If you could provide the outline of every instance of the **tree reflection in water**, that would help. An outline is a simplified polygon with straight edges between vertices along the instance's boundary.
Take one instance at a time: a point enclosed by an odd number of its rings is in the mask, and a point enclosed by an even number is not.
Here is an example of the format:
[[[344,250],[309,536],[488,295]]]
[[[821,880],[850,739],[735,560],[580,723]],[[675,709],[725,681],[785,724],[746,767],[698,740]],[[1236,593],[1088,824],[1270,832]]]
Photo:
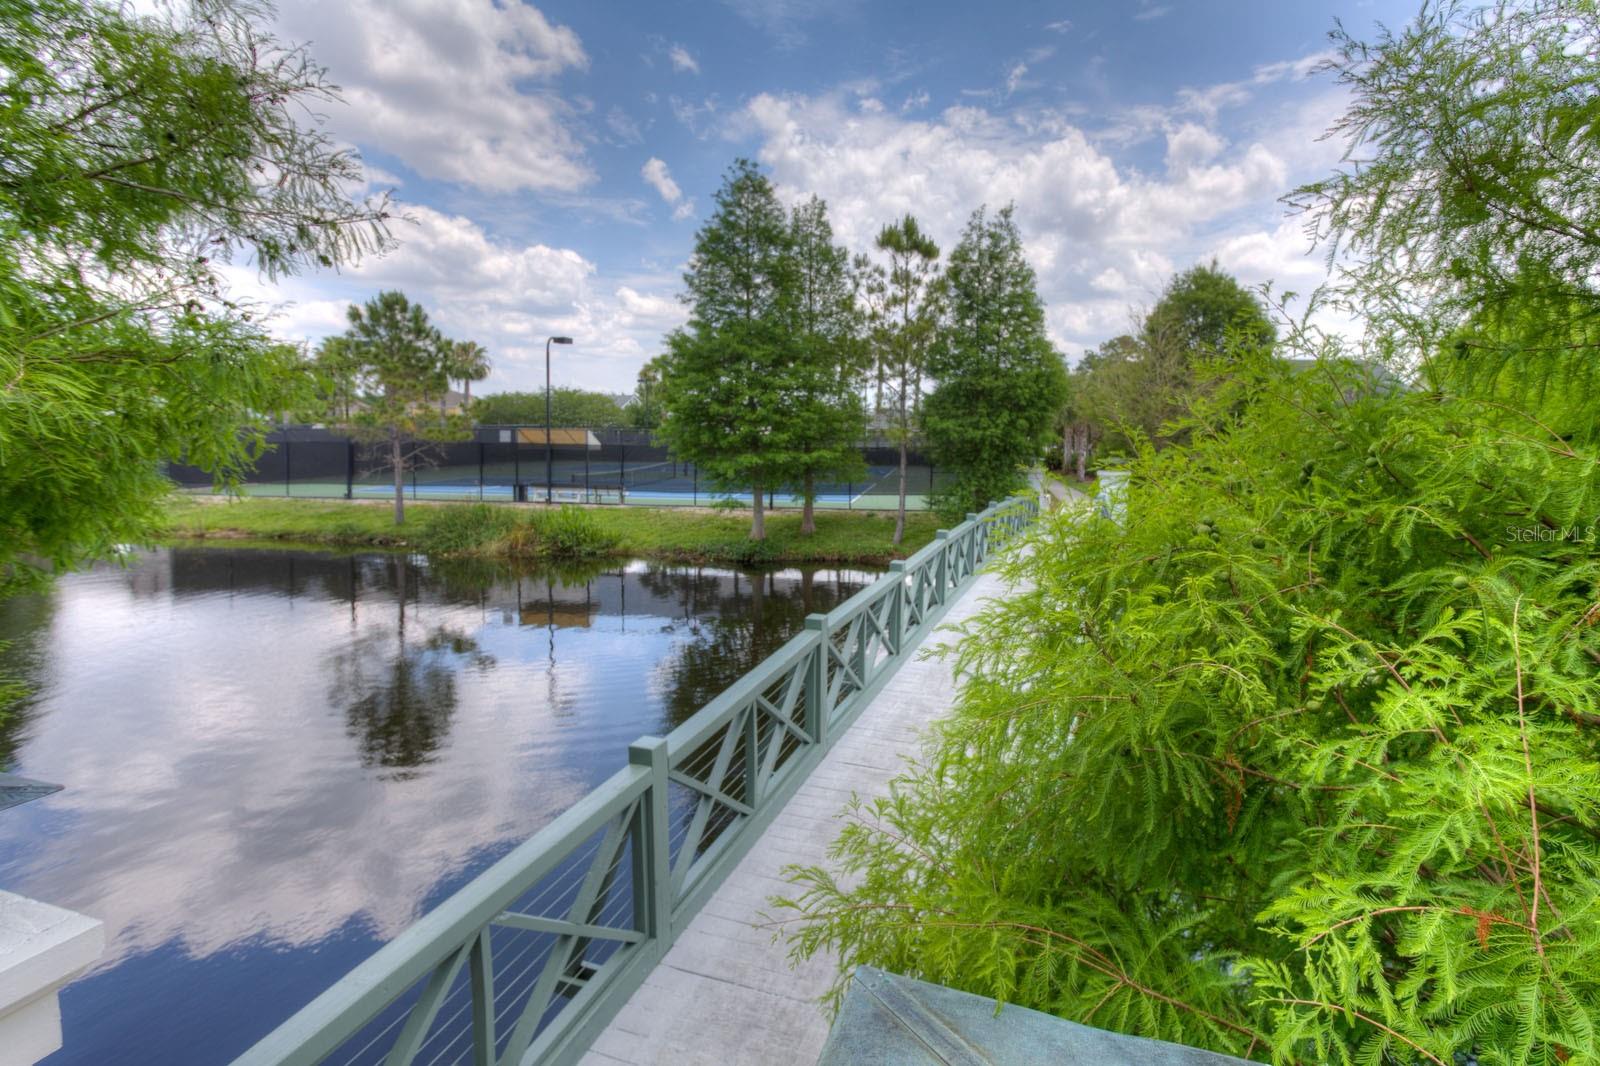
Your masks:
[[[852,571],[758,573],[610,560],[597,567],[550,571],[372,553],[346,554],[234,547],[161,549],[60,580],[42,595],[0,603],[0,638],[14,640],[0,667],[35,691],[0,733],[0,754],[18,773],[66,784],[66,790],[0,816],[0,885],[105,919],[112,937],[95,973],[65,988],[61,1005],[74,1061],[139,1066],[200,1066],[232,1057],[517,843],[528,838],[623,764],[631,740],[671,729],[801,629],[806,613],[830,609],[873,577]],[[136,1021],[154,993],[183,1006],[152,1027]]]
[[[495,659],[481,651],[478,641],[451,625],[424,626],[419,637],[408,631],[407,600],[413,593],[407,558],[398,555],[392,558],[395,619],[392,628],[370,623],[359,639],[330,656],[330,704],[344,709],[349,736],[358,741],[362,767],[382,769],[385,778],[403,781],[415,776],[421,767],[436,760],[458,706],[457,677],[466,665],[483,672],[494,669]]]
[[[753,572],[667,569],[648,571],[641,579],[646,588],[681,595],[691,637],[664,666],[669,682],[666,695],[669,728],[682,723],[741,676],[751,670],[802,629],[806,614],[828,612],[874,579],[874,575],[848,570],[760,571]]]

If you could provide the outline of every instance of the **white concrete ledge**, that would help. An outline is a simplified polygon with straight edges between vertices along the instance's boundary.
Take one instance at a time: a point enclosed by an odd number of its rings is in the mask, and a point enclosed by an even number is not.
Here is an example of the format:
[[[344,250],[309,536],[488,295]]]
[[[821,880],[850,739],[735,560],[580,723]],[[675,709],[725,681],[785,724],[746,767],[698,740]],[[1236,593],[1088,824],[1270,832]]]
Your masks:
[[[0,1066],[28,1066],[60,1048],[62,1040],[57,990],[99,958],[105,947],[104,923],[83,915],[0,890]]]

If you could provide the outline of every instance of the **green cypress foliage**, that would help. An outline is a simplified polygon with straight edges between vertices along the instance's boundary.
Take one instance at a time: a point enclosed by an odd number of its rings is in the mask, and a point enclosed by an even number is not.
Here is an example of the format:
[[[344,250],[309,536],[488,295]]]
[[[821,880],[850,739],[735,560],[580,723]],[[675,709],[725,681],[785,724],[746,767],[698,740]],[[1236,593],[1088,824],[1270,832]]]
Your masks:
[[[790,414],[800,476],[799,490],[804,502],[802,533],[814,532],[815,486],[818,480],[849,481],[865,472],[860,447],[866,424],[865,406],[858,390],[865,356],[860,317],[848,251],[834,243],[824,201],[814,197],[793,209],[790,219],[794,324],[790,336],[796,344],[795,395]]]
[[[1347,143],[1346,162],[1336,174],[1298,189],[1290,201],[1304,211],[1308,232],[1349,265],[1343,299],[1361,307],[1376,341],[1412,362],[1448,360],[1439,377],[1515,384],[1512,391],[1595,392],[1600,385],[1594,323],[1600,312],[1600,145],[1595,122],[1600,105],[1600,58],[1592,44],[1600,33],[1600,10],[1592,0],[1509,0],[1479,5],[1430,0],[1410,24],[1369,44],[1336,27],[1332,67],[1352,103],[1330,134]]]
[[[1055,419],[1066,399],[1066,367],[1046,336],[1043,304],[1036,291],[1036,276],[1026,260],[1010,205],[991,217],[981,208],[974,213],[949,259],[942,286],[944,320],[928,361],[928,372],[938,383],[923,405],[922,420],[933,462],[954,478],[934,495],[935,506],[945,514],[960,515],[1006,497],[1021,484],[1026,467],[1038,461],[1053,437]]]
[[[254,27],[251,9],[210,1],[169,17],[136,17],[119,5],[62,0],[0,0],[0,381],[0,586],[40,576],[37,564],[68,567],[151,535],[160,525],[159,501],[171,487],[161,472],[162,461],[194,462],[226,481],[252,465],[271,415],[302,403],[309,384],[298,351],[273,342],[247,308],[227,298],[219,266],[232,260],[253,262],[269,277],[347,260],[387,244],[384,204],[352,202],[347,190],[362,177],[359,161],[305,119],[335,94],[319,67]]]
[[[957,659],[969,678],[954,716],[939,726],[927,760],[884,801],[860,806],[836,846],[836,869],[801,871],[797,952],[836,947],[845,966],[866,962],[1102,1026],[1262,1059],[1309,1063],[1585,1063],[1600,1059],[1600,682],[1600,456],[1489,400],[1389,388],[1363,366],[1327,360],[1304,372],[1258,353],[1241,358],[1197,400],[1186,447],[1143,451],[1134,464],[1125,523],[1058,513],[1007,570],[1023,587],[972,622]]]
[[[751,539],[764,539],[764,492],[798,479],[804,446],[794,432],[795,357],[791,331],[794,264],[788,220],[769,181],[752,162],[740,159],[730,169],[715,198],[716,210],[697,235],[694,253],[684,278],[692,316],[686,326],[670,335],[662,388],[666,415],[659,433],[679,457],[696,463],[712,484],[727,491],[755,490]]]

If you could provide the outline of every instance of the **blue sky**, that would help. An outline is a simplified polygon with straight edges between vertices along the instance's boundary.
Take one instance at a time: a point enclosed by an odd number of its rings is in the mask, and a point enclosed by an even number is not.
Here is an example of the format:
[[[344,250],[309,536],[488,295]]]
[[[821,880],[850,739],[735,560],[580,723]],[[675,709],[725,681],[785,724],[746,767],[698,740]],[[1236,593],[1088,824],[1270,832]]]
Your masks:
[[[484,342],[496,366],[483,391],[542,387],[544,336],[569,332],[579,343],[558,353],[555,382],[624,393],[667,331],[682,322],[681,275],[724,169],[741,154],[761,162],[787,201],[815,193],[827,199],[838,238],[864,252],[879,226],[910,210],[949,248],[974,207],[1014,202],[1056,343],[1069,357],[1123,330],[1175,271],[1214,257],[1244,280],[1305,291],[1323,279],[1323,265],[1277,197],[1336,165],[1343,146],[1316,138],[1345,107],[1341,89],[1315,69],[1336,16],[1362,36],[1410,17],[1414,4],[1143,0],[1120,3],[867,3],[856,0],[741,0],[629,3],[444,0],[283,0],[274,16],[280,36],[307,44],[346,96],[324,113],[328,131],[363,154],[373,188],[391,189],[407,214],[397,251],[355,267],[265,286],[243,265],[231,272],[238,291],[280,305],[273,327],[287,339],[312,340],[342,328],[344,306],[394,287],[421,301],[450,335]]]

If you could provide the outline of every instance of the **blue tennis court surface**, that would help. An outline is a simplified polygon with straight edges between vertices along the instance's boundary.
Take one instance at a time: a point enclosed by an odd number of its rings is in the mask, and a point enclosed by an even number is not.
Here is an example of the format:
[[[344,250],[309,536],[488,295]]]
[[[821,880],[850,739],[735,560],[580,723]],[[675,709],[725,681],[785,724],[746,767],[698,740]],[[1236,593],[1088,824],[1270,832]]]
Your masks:
[[[558,461],[552,466],[553,484],[547,489],[541,464],[524,464],[516,471],[508,464],[495,464],[480,471],[476,466],[422,468],[408,473],[403,486],[405,498],[424,501],[543,502],[548,497],[555,503],[672,507],[721,505],[750,507],[754,501],[750,490],[721,491],[696,475],[692,466],[669,461],[623,467],[595,463],[586,469],[582,463]],[[814,502],[818,508],[883,510],[898,506],[898,466],[872,465],[858,481],[818,483]],[[312,478],[246,483],[242,488],[248,495],[380,500],[391,498],[395,488],[389,475],[368,476],[352,481]],[[925,509],[932,480],[927,467],[909,469],[906,504],[913,509]],[[769,505],[781,509],[801,508],[805,500],[791,487],[766,493]]]

